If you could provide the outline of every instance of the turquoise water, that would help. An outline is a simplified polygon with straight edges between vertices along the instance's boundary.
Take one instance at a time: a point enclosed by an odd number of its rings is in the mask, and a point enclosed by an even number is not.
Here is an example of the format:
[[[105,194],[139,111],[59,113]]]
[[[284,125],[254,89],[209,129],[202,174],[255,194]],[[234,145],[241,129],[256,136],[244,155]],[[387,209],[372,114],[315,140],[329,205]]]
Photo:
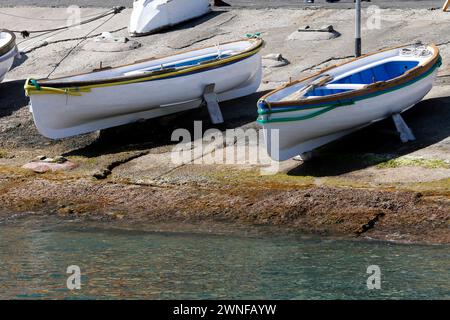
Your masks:
[[[139,230],[133,230],[128,226],[112,226],[108,223],[93,223],[61,220],[54,218],[28,218],[0,224],[0,298],[15,299],[19,298],[108,299],[293,299],[402,299],[425,298],[450,299],[450,246],[400,245],[371,241],[330,240],[284,233],[279,230],[242,229],[235,233],[205,231],[198,233],[181,230],[177,233],[160,231],[154,226],[139,225]],[[78,265],[81,270],[81,290],[69,291],[66,286],[67,277],[66,270],[69,265]],[[368,265],[378,265],[381,270],[381,290],[368,290],[366,283]]]

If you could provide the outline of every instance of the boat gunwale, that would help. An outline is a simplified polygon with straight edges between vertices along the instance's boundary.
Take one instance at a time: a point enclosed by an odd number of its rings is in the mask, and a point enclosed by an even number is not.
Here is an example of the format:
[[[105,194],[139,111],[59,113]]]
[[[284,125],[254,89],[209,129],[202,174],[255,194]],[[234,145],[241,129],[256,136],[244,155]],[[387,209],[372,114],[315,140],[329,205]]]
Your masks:
[[[305,106],[302,108],[293,108],[287,109],[274,110],[270,113],[260,113],[257,122],[260,124],[291,122],[306,120],[313,118],[322,114],[344,106],[354,105],[358,101],[368,99],[395,91],[411,85],[418,81],[422,80],[430,75],[430,74],[436,70],[432,68],[426,72],[408,82],[388,89],[381,92],[374,92],[360,98],[346,102],[339,100],[334,103],[325,103],[322,105]],[[308,110],[312,109],[322,109],[318,111],[304,116],[292,116],[280,118],[264,119],[260,119],[260,117],[282,113],[299,111]],[[438,67],[438,62],[434,65]]]
[[[117,85],[123,82],[144,80],[153,76],[161,76],[165,75],[168,77],[173,74],[187,73],[188,74],[193,67],[199,67],[200,69],[206,69],[220,62],[225,65],[227,62],[237,60],[243,55],[242,59],[246,58],[246,54],[254,52],[254,55],[261,50],[265,42],[260,38],[252,38],[225,42],[219,45],[225,45],[237,42],[247,41],[253,44],[246,49],[232,56],[224,58],[220,60],[210,61],[206,63],[187,67],[174,71],[174,69],[160,70],[140,75],[120,76],[107,79],[103,79],[88,81],[58,82],[52,82],[54,81],[79,76],[87,75],[93,73],[117,69],[143,63],[157,60],[206,49],[215,47],[217,46],[206,46],[193,49],[176,52],[177,53],[161,56],[153,57],[135,61],[131,63],[112,67],[106,67],[83,73],[68,75],[51,79],[38,79],[36,81],[39,86],[44,86],[52,88],[78,88],[82,89],[87,87],[101,85]],[[27,79],[26,86],[28,85],[31,79]]]
[[[341,100],[346,100],[356,98],[382,90],[393,88],[393,87],[407,83],[425,73],[435,66],[435,65],[440,58],[440,52],[438,47],[434,43],[426,46],[433,48],[434,52],[433,54],[425,64],[417,66],[409,70],[400,76],[394,78],[387,81],[381,81],[370,84],[364,88],[321,97],[304,100],[283,101],[277,102],[270,102],[266,100],[270,96],[287,88],[317,77],[325,73],[326,71],[352,63],[361,59],[385,52],[410,46],[411,45],[403,45],[380,50],[357,57],[345,62],[326,67],[311,75],[301,79],[291,82],[285,84],[268,93],[259,99],[258,105],[262,104],[268,107],[268,110],[260,115],[266,115],[271,114],[271,109],[279,107],[298,107],[337,102]]]
[[[8,30],[4,29],[0,29],[0,33],[6,33],[10,35],[11,35],[11,39],[4,45],[0,47],[0,56],[2,56],[13,50],[16,46],[16,42],[15,44],[16,39],[16,35],[12,32]]]

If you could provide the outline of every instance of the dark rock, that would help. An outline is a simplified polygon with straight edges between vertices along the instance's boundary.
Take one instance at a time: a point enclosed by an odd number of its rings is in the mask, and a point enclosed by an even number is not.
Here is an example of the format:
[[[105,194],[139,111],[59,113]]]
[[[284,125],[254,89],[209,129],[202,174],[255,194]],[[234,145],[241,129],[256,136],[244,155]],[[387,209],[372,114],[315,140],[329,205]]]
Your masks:
[[[94,174],[94,175],[92,176],[98,180],[103,180],[105,179],[112,173],[111,170],[107,169],[103,169],[103,170]]]

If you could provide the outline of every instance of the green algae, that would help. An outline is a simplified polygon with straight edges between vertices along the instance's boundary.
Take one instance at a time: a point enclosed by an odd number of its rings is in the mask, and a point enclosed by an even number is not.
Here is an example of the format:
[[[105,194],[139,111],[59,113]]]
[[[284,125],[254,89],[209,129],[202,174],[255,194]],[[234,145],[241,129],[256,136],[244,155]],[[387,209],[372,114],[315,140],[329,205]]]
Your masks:
[[[410,190],[426,192],[427,193],[443,195],[443,196],[450,197],[450,178],[446,178],[444,179],[426,182],[422,182],[411,184],[408,186]]]
[[[392,168],[396,168],[408,166],[420,167],[430,169],[439,169],[441,168],[446,169],[450,168],[450,164],[441,159],[433,159],[413,158],[399,157],[401,158],[392,159],[382,162],[377,165],[377,168],[382,169]]]
[[[250,170],[223,170],[211,173],[210,176],[223,184],[238,186],[250,186],[262,188],[296,187],[307,187],[315,184],[315,178],[311,176],[293,176],[282,172],[270,175],[264,175],[258,170],[252,169]]]

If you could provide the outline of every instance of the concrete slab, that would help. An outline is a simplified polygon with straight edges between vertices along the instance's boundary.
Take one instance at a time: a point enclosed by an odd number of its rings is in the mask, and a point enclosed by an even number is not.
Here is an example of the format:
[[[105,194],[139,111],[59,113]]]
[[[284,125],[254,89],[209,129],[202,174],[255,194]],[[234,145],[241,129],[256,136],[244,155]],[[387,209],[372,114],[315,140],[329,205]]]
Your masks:
[[[450,243],[448,232],[448,210],[450,203],[450,90],[448,14],[416,7],[429,7],[432,1],[415,2],[418,6],[382,10],[377,23],[372,11],[364,11],[363,51],[368,52],[391,46],[418,41],[438,43],[444,63],[434,88],[423,101],[403,115],[418,140],[402,145],[391,120],[383,121],[317,150],[313,159],[307,162],[290,160],[279,164],[277,175],[262,175],[261,166],[246,161],[259,151],[257,144],[251,142],[246,152],[239,153],[233,164],[206,163],[200,158],[234,151],[235,145],[218,144],[212,148],[206,148],[197,156],[182,164],[173,161],[171,134],[177,129],[185,129],[191,134],[195,134],[194,121],[202,121],[201,135],[214,127],[222,133],[229,129],[256,129],[256,102],[266,91],[287,81],[305,76],[323,67],[350,59],[353,53],[353,10],[339,9],[353,6],[352,2],[330,5],[325,9],[265,9],[271,4],[299,7],[301,2],[292,0],[272,1],[229,0],[234,4],[243,4],[256,9],[235,9],[220,11],[158,34],[140,38],[141,48],[123,52],[94,52],[83,50],[83,36],[108,31],[117,37],[126,37],[130,9],[95,30],[101,22],[53,35],[46,43],[20,43],[27,52],[8,74],[7,81],[0,85],[0,200],[8,212],[61,212],[62,205],[75,215],[104,217],[100,212],[125,211],[127,221],[206,218],[262,224],[283,225],[310,232],[335,232],[352,236],[375,217],[384,216],[372,231],[365,230],[371,238]],[[27,107],[28,101],[23,92],[24,79],[28,77],[44,77],[75,45],[80,44],[62,64],[54,76],[83,71],[98,67],[128,63],[141,59],[236,39],[246,34],[260,32],[267,43],[262,55],[280,54],[291,63],[282,65],[278,60],[264,59],[264,80],[258,92],[250,96],[220,104],[225,123],[217,126],[211,124],[206,108],[200,109],[58,141],[47,140],[37,132]],[[62,23],[67,17],[66,8],[1,8],[0,27],[20,30],[44,28]],[[68,171],[37,174],[20,167],[40,155],[54,158],[61,154],[78,167]],[[342,34],[338,38],[320,41],[286,40],[288,36],[304,25],[332,25]],[[98,13],[105,9],[87,8],[82,10],[83,17]],[[5,0],[1,4],[36,3],[32,0]],[[16,17],[24,14],[42,19],[32,22]],[[67,0],[51,2],[67,6]],[[102,6],[111,5],[112,1],[101,1]],[[100,3],[96,1],[84,1],[85,5]],[[211,147],[207,138],[201,146]],[[389,2],[388,7],[404,2]],[[52,1],[42,0],[41,5]]]
[[[29,77],[45,77],[55,64],[87,34],[99,25],[101,21],[60,33],[47,40],[48,45],[28,51],[7,75],[8,82],[1,84],[3,97],[0,118],[0,146],[6,156],[0,158],[0,165],[22,165],[41,153],[52,157],[63,153],[83,164],[75,170],[78,175],[90,176],[95,172],[108,169],[110,163],[118,163],[107,178],[134,182],[163,183],[186,181],[212,181],[214,166],[198,164],[174,165],[170,159],[171,142],[170,135],[176,128],[191,128],[194,120],[203,121],[204,131],[216,127],[221,130],[229,128],[256,128],[256,101],[265,92],[291,79],[303,77],[323,67],[348,60],[353,54],[353,11],[338,9],[304,10],[282,9],[233,9],[222,11],[215,11],[209,15],[155,35],[138,38],[142,48],[123,52],[94,52],[81,49],[92,40],[85,41],[62,64],[54,76],[84,71],[102,66],[122,64],[145,58],[174,53],[180,50],[211,45],[240,38],[246,34],[260,32],[266,41],[262,56],[282,55],[290,64],[265,58],[264,78],[258,94],[221,104],[226,125],[212,126],[205,108],[181,114],[74,138],[60,141],[51,141],[40,136],[35,129],[31,117],[26,108],[27,100],[23,95],[21,79]],[[450,91],[449,65],[446,57],[450,56],[448,26],[449,14],[434,10],[405,8],[381,10],[379,25],[373,23],[370,12],[365,13],[363,23],[363,51],[368,52],[395,45],[417,42],[438,43],[444,59],[437,85],[421,104],[406,114],[405,118],[417,137],[417,141],[404,146],[399,144],[392,123],[387,121],[357,133],[320,151],[317,159],[308,163],[289,161],[280,165],[288,178],[312,177],[320,186],[326,177],[328,183],[339,183],[339,179],[376,186],[384,182],[390,186],[394,182],[441,180],[450,178],[450,171],[445,162],[449,160],[449,134],[450,120],[448,111]],[[340,37],[324,41],[286,40],[293,32],[306,25],[331,25],[341,33]],[[93,33],[111,32],[116,37],[128,37],[126,27],[131,12],[128,8]],[[24,30],[30,28],[30,21],[13,16],[25,13],[22,8],[5,8],[1,11],[10,15],[0,19],[0,28]],[[68,14],[65,8],[28,8],[25,14],[42,19],[48,17],[64,20]],[[255,169],[253,174],[260,174],[259,166],[245,164],[226,167],[231,171]],[[39,20],[32,23],[34,29],[55,27],[55,21]],[[81,16],[89,16],[106,11],[98,8],[84,8]],[[406,169],[397,170],[398,167],[415,167],[414,179],[408,177]],[[390,160],[392,168],[376,166]],[[404,155],[412,156],[413,161],[401,161]],[[149,154],[133,159],[141,150]],[[31,49],[28,43],[23,42],[18,47]],[[256,153],[256,147],[252,145],[250,153]],[[111,137],[105,138],[105,132]]]

